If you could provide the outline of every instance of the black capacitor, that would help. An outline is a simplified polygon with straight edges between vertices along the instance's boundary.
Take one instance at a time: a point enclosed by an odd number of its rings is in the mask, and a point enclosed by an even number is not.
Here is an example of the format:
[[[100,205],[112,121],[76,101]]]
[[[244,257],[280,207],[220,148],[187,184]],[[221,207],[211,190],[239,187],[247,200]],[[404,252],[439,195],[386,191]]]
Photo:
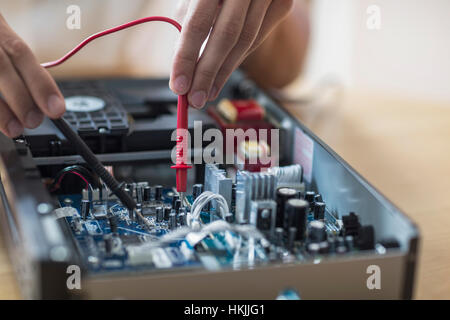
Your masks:
[[[90,213],[90,201],[88,200],[82,200],[81,203],[81,215],[84,221],[85,220],[88,218],[88,217]]]
[[[232,207],[234,207],[236,203],[236,193],[237,187],[235,183],[232,184],[232,188],[231,203]]]
[[[354,237],[350,235],[344,238],[345,244],[348,250],[349,251],[353,251],[354,247]]]
[[[155,196],[155,200],[157,201],[161,201],[162,199],[162,195],[163,187],[160,185],[156,185],[154,188]]]
[[[174,207],[174,211],[175,209],[176,213],[179,213],[181,206],[181,201],[182,200],[179,199],[175,200]]]
[[[307,203],[313,203],[315,199],[314,200],[315,196],[315,192],[313,191],[307,191],[305,194],[305,200],[309,202]]]
[[[313,221],[309,223],[309,230],[308,237],[311,242],[315,242],[317,243],[321,242],[326,241],[327,236],[325,224],[323,222],[316,220]]]
[[[164,219],[164,211],[163,207],[159,206],[160,207],[156,207],[156,222],[162,222]]]
[[[151,187],[147,186],[145,188],[144,186],[143,193],[143,200],[147,202],[151,201]]]
[[[288,200],[294,198],[296,198],[297,192],[295,189],[289,188],[280,188],[277,190],[276,197],[277,208],[276,221],[276,227],[283,227],[285,224],[285,206]]]
[[[319,220],[323,220],[325,215],[325,203],[321,202],[316,202],[314,206],[314,219]]]
[[[307,221],[308,207],[308,202],[304,200],[295,198],[293,199],[288,199],[285,210],[285,215],[287,215],[287,220],[286,218],[287,226],[284,228],[296,227],[297,231],[296,240],[304,241],[305,237]]]
[[[183,211],[182,209],[178,215],[178,221],[181,226],[185,226],[187,223],[187,216],[185,212],[184,213],[184,209]]]
[[[315,255],[319,253],[320,247],[318,243],[309,243],[307,246],[307,250],[311,255]]]
[[[336,253],[341,254],[347,252],[347,248],[345,244],[345,241],[343,237],[337,237],[335,241],[335,249]]]
[[[330,247],[329,248],[329,243],[328,241],[324,241],[319,243],[319,253],[321,254],[325,254],[329,253]]]
[[[282,247],[283,246],[284,230],[283,228],[278,227],[276,228],[275,229],[275,237],[274,235],[275,241],[275,245]]]
[[[172,200],[172,207],[175,208],[175,205],[176,201],[180,199],[179,195],[173,195]]]
[[[113,237],[106,237],[104,238],[105,250],[107,254],[109,254],[111,253],[114,245],[114,241]]]
[[[117,233],[118,229],[118,217],[114,215],[112,215],[108,217],[108,220],[111,232],[113,233]]]
[[[203,184],[194,184],[193,187],[193,199],[195,200],[203,191]]]
[[[316,194],[314,197],[314,202],[323,202],[323,199],[321,194]]]
[[[169,215],[169,229],[174,230],[176,228],[177,224],[177,215],[175,211],[172,211]]]
[[[168,221],[169,220],[169,216],[171,212],[171,208],[172,209],[170,205],[169,206],[165,206],[164,209],[164,220]]]
[[[142,203],[144,200],[144,191],[142,186],[137,186],[136,189],[136,197],[137,203]]]
[[[330,253],[334,253],[335,252],[336,244],[336,239],[332,236],[327,238],[329,239],[327,240],[328,244],[329,251]]]
[[[294,242],[297,235],[298,231],[296,227],[290,227],[288,233],[288,248],[291,252],[293,250],[294,246]]]

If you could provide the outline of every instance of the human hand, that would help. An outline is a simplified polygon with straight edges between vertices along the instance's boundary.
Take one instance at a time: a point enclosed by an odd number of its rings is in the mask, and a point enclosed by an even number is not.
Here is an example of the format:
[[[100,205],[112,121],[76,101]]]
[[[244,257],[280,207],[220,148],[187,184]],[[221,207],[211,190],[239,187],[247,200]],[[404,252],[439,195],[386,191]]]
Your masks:
[[[214,100],[218,95],[232,72],[244,61],[247,56],[261,44],[268,35],[289,12],[293,6],[294,0],[189,0],[183,26],[180,42],[176,52],[170,80],[170,87],[177,95],[188,94],[189,104],[197,108],[203,107],[208,100]],[[210,33],[209,39],[199,60],[199,56],[202,45]]]
[[[19,136],[23,132],[24,128],[36,128],[42,121],[45,115],[52,118],[58,118],[64,113],[65,109],[64,99],[55,82],[48,72],[38,63],[30,48],[26,44],[9,26],[0,13],[0,92],[3,96],[0,99],[0,131],[11,138]]]

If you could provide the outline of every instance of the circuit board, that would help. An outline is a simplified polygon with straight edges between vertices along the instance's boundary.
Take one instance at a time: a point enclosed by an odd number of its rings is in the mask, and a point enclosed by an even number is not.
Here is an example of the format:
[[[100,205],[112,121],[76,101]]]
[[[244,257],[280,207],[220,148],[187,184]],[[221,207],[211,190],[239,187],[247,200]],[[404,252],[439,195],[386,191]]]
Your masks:
[[[209,270],[219,270],[225,268],[237,269],[276,262],[299,262],[331,255],[354,252],[358,249],[348,243],[354,239],[342,238],[342,223],[326,210],[322,222],[326,231],[326,252],[317,244],[317,248],[311,248],[311,242],[298,242],[288,245],[286,239],[262,242],[255,238],[246,236],[233,230],[214,230],[202,235],[200,239],[192,241],[188,238],[195,238],[195,232],[187,233],[160,244],[160,240],[184,226],[178,217],[176,226],[172,227],[167,216],[158,222],[157,207],[170,208],[179,198],[177,192],[171,189],[164,189],[159,199],[155,200],[154,195],[141,204],[144,221],[134,218],[124,206],[114,197],[99,197],[92,200],[93,193],[62,195],[58,197],[63,218],[67,221],[85,266],[92,272],[146,271],[177,268],[205,268]],[[211,206],[206,210],[201,212],[201,223],[207,225],[220,219],[216,209]],[[194,200],[192,195],[188,195],[183,205],[188,211],[192,206]],[[90,196],[88,214],[83,213],[82,199]],[[314,213],[309,212],[307,218],[308,225],[315,222]],[[147,182],[130,186],[136,189],[148,186]]]

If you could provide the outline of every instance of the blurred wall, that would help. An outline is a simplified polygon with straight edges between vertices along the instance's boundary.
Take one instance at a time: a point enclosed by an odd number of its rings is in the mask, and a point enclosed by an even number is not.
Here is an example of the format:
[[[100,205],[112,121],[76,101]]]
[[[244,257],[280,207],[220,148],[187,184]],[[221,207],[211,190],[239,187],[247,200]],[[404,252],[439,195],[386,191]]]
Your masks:
[[[312,16],[312,40],[304,78],[306,83],[315,84],[326,79],[334,79],[346,86],[362,90],[372,90],[411,97],[417,99],[450,102],[450,1],[446,0],[371,0],[313,0],[311,4]],[[379,25],[375,22],[379,10]]]

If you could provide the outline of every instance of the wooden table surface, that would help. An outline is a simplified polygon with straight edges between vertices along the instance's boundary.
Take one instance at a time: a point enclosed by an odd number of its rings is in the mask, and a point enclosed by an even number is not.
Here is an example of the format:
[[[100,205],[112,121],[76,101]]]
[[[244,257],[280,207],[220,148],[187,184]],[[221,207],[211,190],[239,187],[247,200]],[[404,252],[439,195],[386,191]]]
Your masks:
[[[322,104],[311,106],[292,104],[288,106],[289,111],[299,118],[370,182],[410,216],[419,226],[422,238],[419,250],[419,265],[416,284],[415,297],[419,299],[450,299],[450,105],[392,98],[374,94],[343,94],[338,104]],[[6,251],[0,241],[0,299],[15,299],[20,297]]]

